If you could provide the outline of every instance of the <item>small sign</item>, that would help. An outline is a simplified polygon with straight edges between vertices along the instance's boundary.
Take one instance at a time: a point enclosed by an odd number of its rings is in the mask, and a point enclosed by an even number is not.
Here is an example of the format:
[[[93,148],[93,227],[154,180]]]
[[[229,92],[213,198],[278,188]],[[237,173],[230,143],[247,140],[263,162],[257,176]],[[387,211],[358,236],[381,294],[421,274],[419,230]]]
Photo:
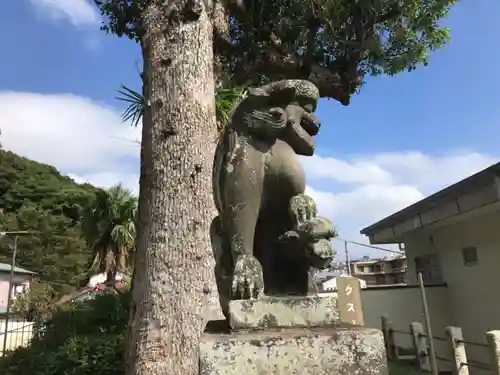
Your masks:
[[[336,279],[338,298],[338,306],[340,314],[340,320],[345,323],[364,326],[364,318],[361,299],[361,291],[359,279],[352,277],[345,277],[343,276]]]

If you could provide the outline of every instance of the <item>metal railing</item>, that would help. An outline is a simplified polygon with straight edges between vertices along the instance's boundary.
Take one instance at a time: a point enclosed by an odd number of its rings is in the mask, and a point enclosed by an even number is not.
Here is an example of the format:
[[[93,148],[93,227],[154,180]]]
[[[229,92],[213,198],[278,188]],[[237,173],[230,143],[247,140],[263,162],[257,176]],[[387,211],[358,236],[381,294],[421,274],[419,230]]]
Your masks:
[[[424,333],[423,325],[419,322],[414,322],[410,323],[408,331],[393,328],[392,324],[388,318],[384,316],[382,319],[382,326],[388,361],[399,360],[405,355],[401,353],[401,348],[397,344],[396,335],[404,335],[412,337],[412,346],[411,350],[407,350],[414,359],[414,362],[418,368],[424,371],[432,371],[431,360],[431,346],[435,348],[435,346],[429,343],[438,341],[447,344],[447,356],[439,355],[434,348],[434,357],[437,362],[445,362],[451,368],[453,375],[468,375],[471,368],[487,371],[494,375],[500,375],[500,331],[491,331],[486,333],[486,338],[485,342],[481,342],[466,340],[463,337],[461,328],[449,326],[445,328],[446,337],[434,336],[430,336]],[[490,360],[487,362],[480,361],[475,359],[467,358],[466,345],[486,350]],[[436,368],[442,367],[436,364]]]
[[[0,332],[0,356],[4,356],[6,352],[14,350],[19,347],[26,346],[30,344],[31,340],[35,334],[36,330],[36,323],[23,320],[13,320],[12,315],[9,319],[8,327],[6,332],[3,331],[5,325],[1,324],[3,329]],[[0,315],[0,322],[6,317]]]

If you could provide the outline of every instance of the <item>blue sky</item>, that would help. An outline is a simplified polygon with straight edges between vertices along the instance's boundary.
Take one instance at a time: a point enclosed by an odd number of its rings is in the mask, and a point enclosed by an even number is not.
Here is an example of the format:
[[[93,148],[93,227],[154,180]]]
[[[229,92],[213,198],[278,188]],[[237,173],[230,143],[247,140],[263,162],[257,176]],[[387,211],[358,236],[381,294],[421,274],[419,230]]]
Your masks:
[[[351,106],[344,107],[333,101],[322,101],[317,112],[324,124],[318,138],[318,154],[303,162],[309,177],[310,192],[318,201],[321,213],[332,218],[344,237],[360,241],[359,229],[443,187],[498,161],[498,141],[500,121],[500,73],[495,67],[500,55],[497,38],[497,21],[500,14],[500,2],[496,0],[461,0],[443,23],[451,29],[451,44],[431,55],[430,66],[396,76],[368,79],[360,94],[353,97]],[[119,123],[120,103],[114,100],[117,88],[123,83],[139,89],[140,51],[135,43],[99,31],[99,16],[89,0],[9,0],[0,14],[0,32],[3,37],[4,56],[0,61],[0,123],[4,147],[34,159],[52,164],[76,178],[105,186],[121,181],[134,188],[137,184],[138,146],[131,141],[139,138],[139,132]],[[352,248],[356,256],[371,252],[360,248]]]

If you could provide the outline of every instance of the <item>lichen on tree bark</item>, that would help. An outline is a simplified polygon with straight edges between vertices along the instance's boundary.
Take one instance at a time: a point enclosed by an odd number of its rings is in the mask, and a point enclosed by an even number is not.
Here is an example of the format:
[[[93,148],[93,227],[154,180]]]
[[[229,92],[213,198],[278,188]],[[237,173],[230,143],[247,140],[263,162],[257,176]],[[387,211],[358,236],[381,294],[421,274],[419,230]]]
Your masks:
[[[204,5],[195,1],[178,0],[166,2],[152,0],[143,17],[145,33],[141,41],[144,59],[144,95],[146,102],[143,124],[139,210],[139,234],[132,294],[131,320],[125,361],[127,375],[195,375],[198,370],[198,343],[205,324],[204,313],[211,301],[217,301],[209,234],[209,224],[216,214],[211,193],[212,158],[217,134],[215,118],[212,35],[212,25]]]

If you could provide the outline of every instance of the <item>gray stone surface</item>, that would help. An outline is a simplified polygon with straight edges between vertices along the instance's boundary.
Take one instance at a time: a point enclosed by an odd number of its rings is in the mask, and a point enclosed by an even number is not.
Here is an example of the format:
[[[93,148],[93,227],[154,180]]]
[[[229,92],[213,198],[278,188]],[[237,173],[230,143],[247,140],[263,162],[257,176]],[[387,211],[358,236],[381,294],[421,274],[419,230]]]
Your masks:
[[[298,155],[314,155],[315,138],[321,127],[320,121],[314,113],[319,97],[319,90],[309,81],[285,79],[256,88],[249,89],[247,95],[233,108],[230,119],[223,130],[215,152],[212,176],[214,200],[218,213],[211,226],[212,246],[216,262],[215,275],[224,315],[228,315],[228,304],[230,300],[259,298],[265,295],[283,296],[288,295],[308,295],[316,292],[316,287],[310,280],[310,268],[324,269],[333,260],[336,253],[330,240],[337,235],[332,222],[326,218],[316,217],[317,209],[314,200],[305,193],[306,183],[305,174]]]
[[[297,297],[290,296],[288,297],[264,297],[260,299],[248,300],[234,300],[229,303],[229,325],[233,330],[244,329],[255,329],[293,327],[308,327],[325,326],[339,324],[340,319],[336,296],[320,297],[315,296]]]
[[[200,346],[200,375],[336,375],[340,374],[357,375],[388,375],[388,372],[382,334],[379,330],[350,326],[341,327],[305,328],[292,328],[280,330],[272,330],[252,332],[206,333],[202,336]]]

